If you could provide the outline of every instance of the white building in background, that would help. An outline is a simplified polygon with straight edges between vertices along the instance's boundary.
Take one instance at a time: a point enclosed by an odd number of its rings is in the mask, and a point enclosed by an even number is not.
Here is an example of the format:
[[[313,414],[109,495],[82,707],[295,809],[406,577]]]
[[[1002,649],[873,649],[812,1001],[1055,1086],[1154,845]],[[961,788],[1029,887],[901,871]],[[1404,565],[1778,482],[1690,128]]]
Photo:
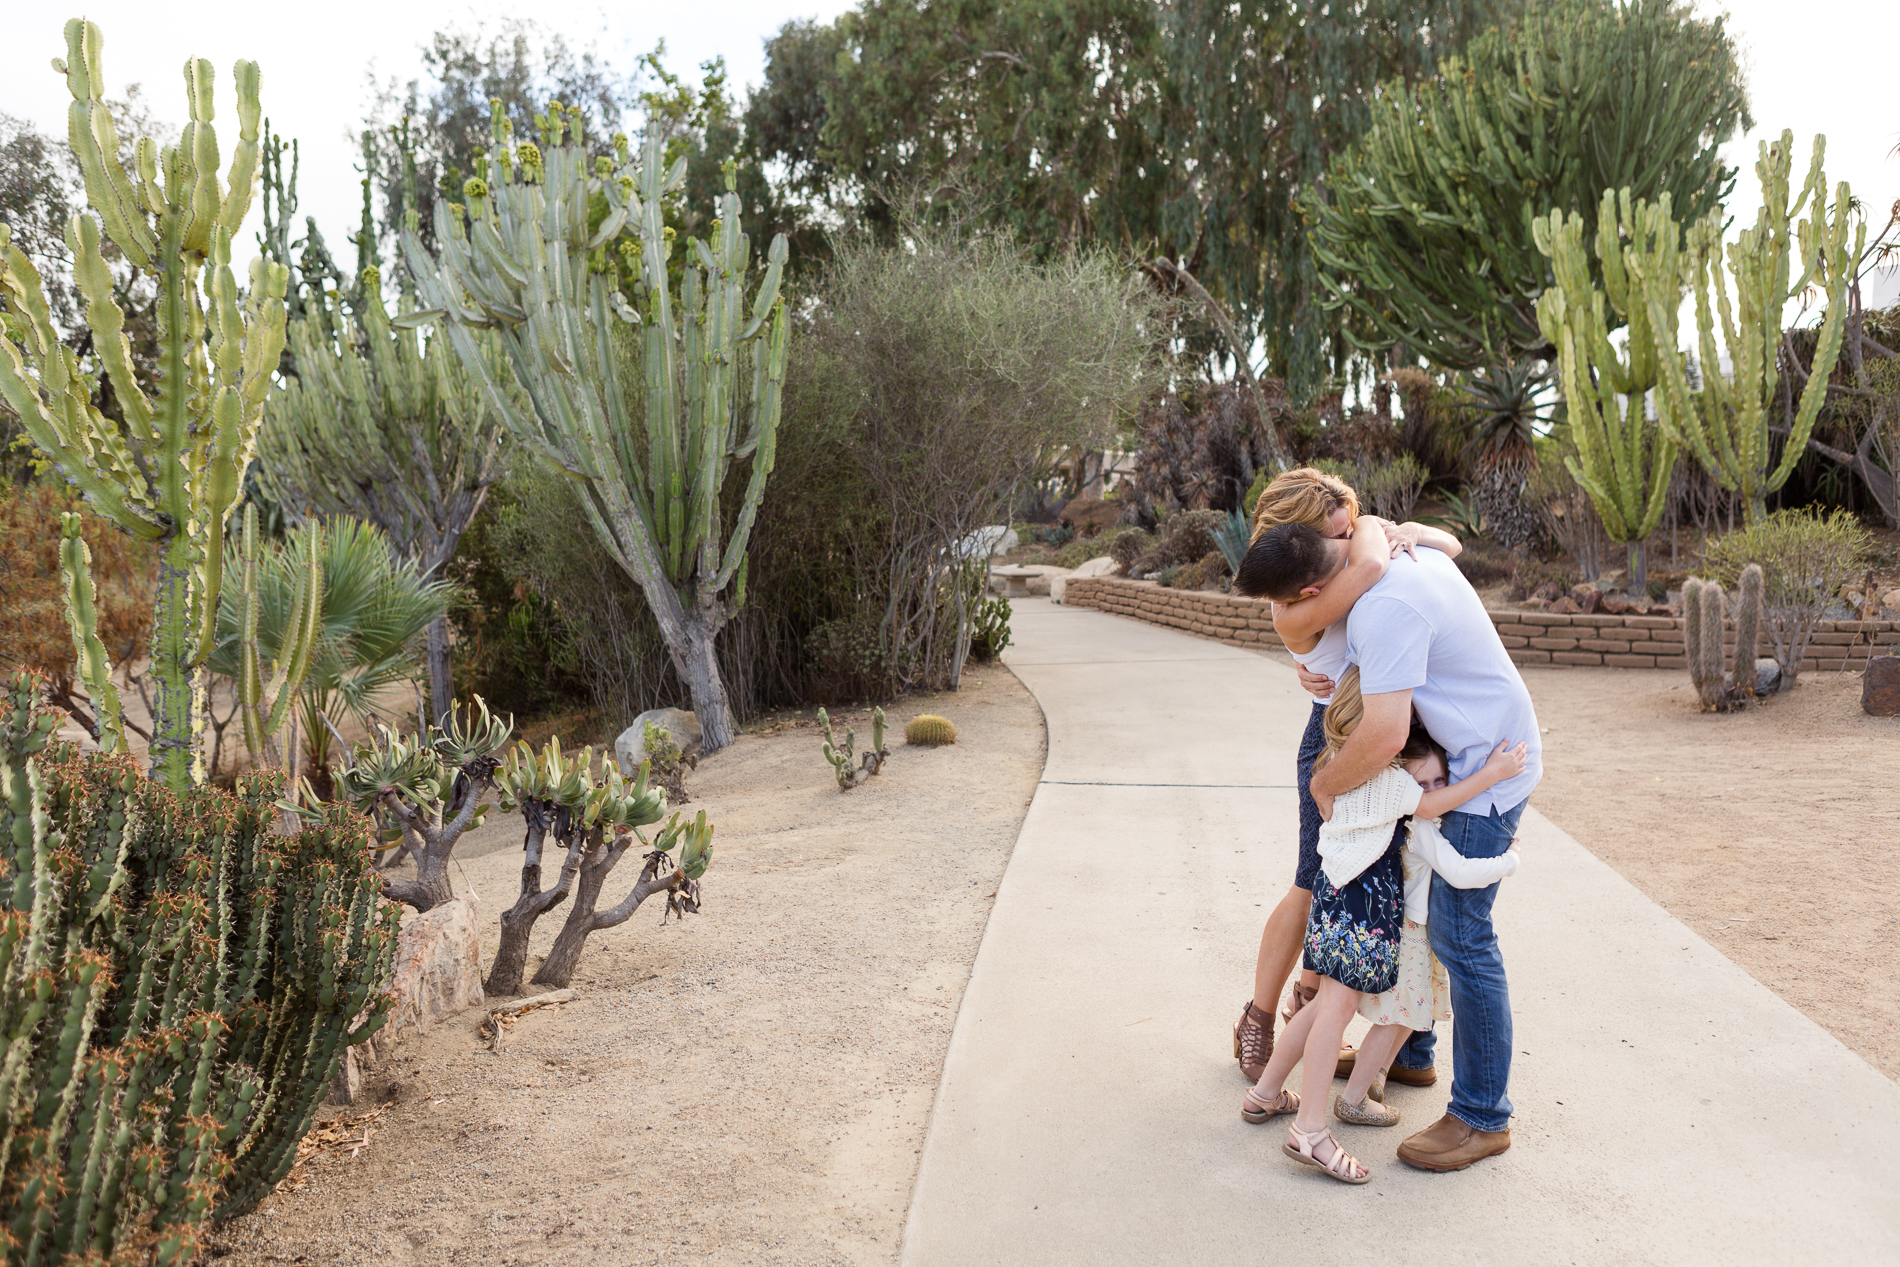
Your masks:
[[[1885,309],[1900,303],[1900,261],[1870,271],[1863,276],[1861,285],[1863,308],[1867,310]]]

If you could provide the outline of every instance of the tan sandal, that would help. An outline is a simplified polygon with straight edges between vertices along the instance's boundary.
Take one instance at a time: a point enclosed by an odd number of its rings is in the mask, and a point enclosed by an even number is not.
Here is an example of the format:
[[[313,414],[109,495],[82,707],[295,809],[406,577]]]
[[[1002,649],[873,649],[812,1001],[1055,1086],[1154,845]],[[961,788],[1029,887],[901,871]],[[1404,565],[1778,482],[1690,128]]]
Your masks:
[[[1243,1097],[1242,1116],[1248,1123],[1261,1124],[1273,1117],[1297,1112],[1300,1106],[1300,1097],[1296,1094],[1283,1088],[1270,1103],[1257,1095],[1257,1088],[1249,1088]]]
[[[1336,1118],[1343,1123],[1377,1127],[1397,1126],[1401,1119],[1400,1112],[1368,1098],[1356,1104],[1346,1100],[1342,1094],[1335,1097],[1333,1111]]]
[[[1271,1057],[1274,1044],[1274,1017],[1270,1011],[1261,1011],[1250,1000],[1246,1005],[1240,1019],[1234,1027],[1234,1055],[1243,1074],[1249,1082],[1257,1082]]]
[[[1317,986],[1307,986],[1296,980],[1292,984],[1288,1003],[1281,1011],[1282,1019],[1289,1021],[1308,1003],[1317,996]]]
[[[1287,1142],[1282,1145],[1285,1154],[1301,1164],[1318,1169],[1341,1182],[1353,1185],[1363,1185],[1370,1180],[1370,1170],[1341,1147],[1325,1126],[1313,1133],[1302,1132],[1296,1127],[1290,1127]],[[1334,1150],[1330,1160],[1322,1161],[1314,1152],[1321,1142],[1331,1142]]]

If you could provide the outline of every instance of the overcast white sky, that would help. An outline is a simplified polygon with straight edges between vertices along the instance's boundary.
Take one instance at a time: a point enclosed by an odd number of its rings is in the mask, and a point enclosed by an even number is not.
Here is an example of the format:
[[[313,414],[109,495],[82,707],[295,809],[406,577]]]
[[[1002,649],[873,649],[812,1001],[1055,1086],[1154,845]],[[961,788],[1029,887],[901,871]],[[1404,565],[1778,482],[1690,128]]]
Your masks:
[[[793,17],[831,17],[849,7],[847,0],[713,0],[691,5],[644,0],[624,8],[504,5],[490,1],[459,7],[351,0],[322,0],[317,6],[260,4],[255,0],[198,0],[184,10],[143,0],[94,0],[70,7],[0,0],[0,111],[27,118],[63,138],[69,96],[49,60],[63,53],[63,20],[80,8],[104,31],[106,78],[113,91],[138,81],[156,110],[177,124],[184,116],[180,68],[188,55],[208,57],[218,69],[219,123],[230,121],[230,63],[243,56],[261,64],[263,105],[276,130],[302,141],[301,213],[314,215],[340,257],[358,218],[360,187],[348,134],[369,103],[365,76],[410,78],[419,71],[418,48],[431,32],[445,25],[513,13],[531,17],[578,45],[599,37],[599,50],[622,67],[664,38],[673,70],[685,76],[715,54],[725,56],[740,97],[763,76],[762,42]],[[1861,199],[1882,212],[1900,198],[1900,107],[1896,107],[1894,49],[1900,46],[1900,4],[1893,0],[1739,0],[1723,6],[1702,2],[1705,11],[1726,9],[1747,61],[1757,133],[1732,145],[1728,160],[1744,169],[1731,210],[1740,221],[1752,220],[1757,197],[1752,170],[1757,139],[1792,127],[1803,155],[1815,132],[1827,133],[1829,180],[1848,179]]]

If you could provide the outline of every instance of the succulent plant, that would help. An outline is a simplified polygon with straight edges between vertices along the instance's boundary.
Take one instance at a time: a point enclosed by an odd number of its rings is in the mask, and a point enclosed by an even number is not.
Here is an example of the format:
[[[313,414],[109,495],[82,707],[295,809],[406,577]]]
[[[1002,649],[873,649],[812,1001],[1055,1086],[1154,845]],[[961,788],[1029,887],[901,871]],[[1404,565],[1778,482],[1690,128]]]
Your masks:
[[[915,717],[906,725],[905,734],[907,744],[923,746],[937,746],[953,744],[957,741],[957,728],[947,719],[937,715],[926,714]]]

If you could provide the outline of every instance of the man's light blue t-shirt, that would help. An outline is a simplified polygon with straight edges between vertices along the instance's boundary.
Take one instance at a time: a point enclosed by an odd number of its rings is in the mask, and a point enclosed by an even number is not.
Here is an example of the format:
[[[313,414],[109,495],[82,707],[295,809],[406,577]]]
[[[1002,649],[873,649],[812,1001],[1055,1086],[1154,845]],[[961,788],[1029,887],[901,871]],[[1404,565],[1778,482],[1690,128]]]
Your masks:
[[[1347,639],[1352,661],[1360,666],[1362,694],[1371,695],[1410,689],[1420,720],[1450,757],[1450,779],[1457,782],[1477,772],[1500,741],[1528,743],[1527,767],[1520,775],[1493,786],[1464,804],[1460,811],[1482,815],[1525,803],[1541,777],[1541,741],[1532,700],[1478,596],[1448,556],[1429,548],[1393,559],[1381,580],[1357,601],[1348,618]]]

